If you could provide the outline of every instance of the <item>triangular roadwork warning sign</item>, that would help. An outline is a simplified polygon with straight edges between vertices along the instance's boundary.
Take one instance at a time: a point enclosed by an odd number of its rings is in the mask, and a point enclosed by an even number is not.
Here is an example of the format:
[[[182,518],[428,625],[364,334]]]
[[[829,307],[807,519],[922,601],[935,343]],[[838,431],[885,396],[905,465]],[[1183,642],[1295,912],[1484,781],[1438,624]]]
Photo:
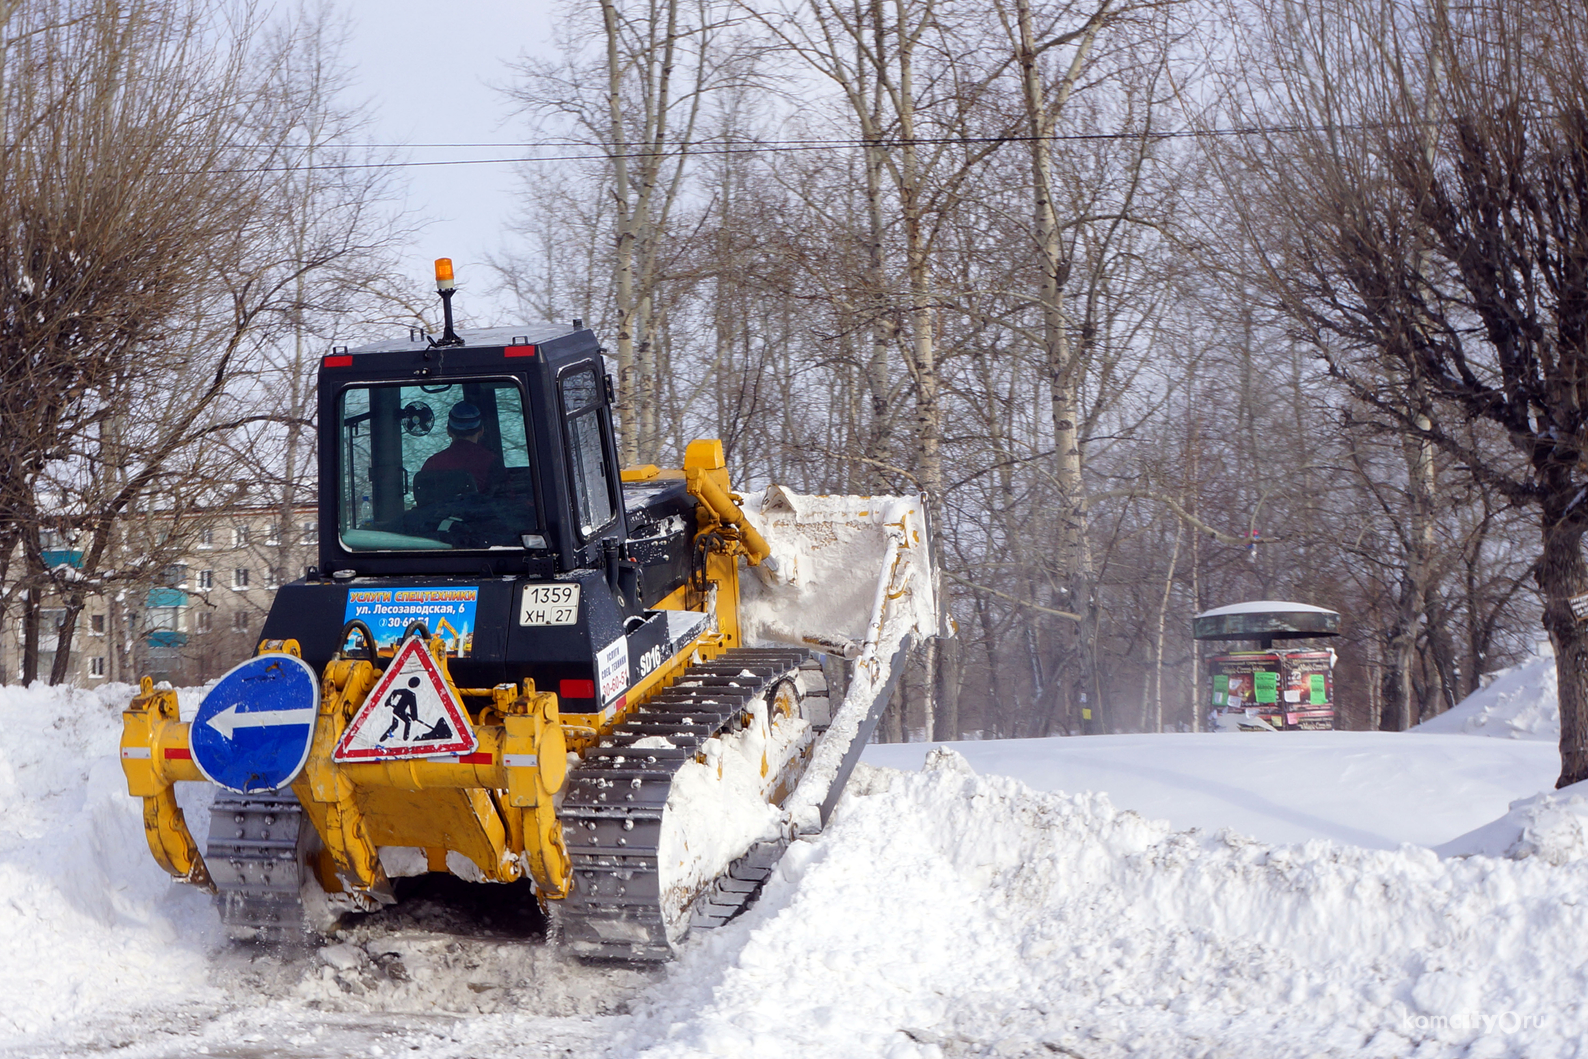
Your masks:
[[[402,643],[391,662],[344,733],[333,754],[333,760],[346,762],[472,753],[478,745],[466,713],[449,688],[431,654],[420,637],[412,636]]]

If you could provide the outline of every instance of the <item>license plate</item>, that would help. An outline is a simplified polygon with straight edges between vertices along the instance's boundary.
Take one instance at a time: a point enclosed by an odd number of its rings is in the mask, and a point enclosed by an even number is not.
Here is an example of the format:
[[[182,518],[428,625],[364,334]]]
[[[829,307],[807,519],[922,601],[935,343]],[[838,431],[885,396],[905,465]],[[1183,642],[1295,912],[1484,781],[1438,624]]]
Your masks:
[[[520,626],[559,626],[576,624],[578,619],[580,592],[580,585],[576,583],[526,584],[522,592],[519,620]]]

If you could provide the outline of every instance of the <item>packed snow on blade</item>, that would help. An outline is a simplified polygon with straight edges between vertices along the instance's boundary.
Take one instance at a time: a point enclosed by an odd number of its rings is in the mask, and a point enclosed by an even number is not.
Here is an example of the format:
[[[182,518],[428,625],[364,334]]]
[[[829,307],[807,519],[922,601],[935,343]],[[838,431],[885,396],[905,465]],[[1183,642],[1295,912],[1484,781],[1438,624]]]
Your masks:
[[[746,643],[811,647],[839,660],[825,667],[803,666],[782,698],[756,702],[743,729],[710,739],[676,773],[662,820],[658,859],[659,881],[670,942],[676,943],[687,926],[713,927],[741,912],[791,838],[820,831],[884,708],[909,646],[937,633],[939,620],[924,516],[919,497],[806,496],[775,486],[744,500],[745,514],[767,543],[770,553],[741,584],[739,622]],[[828,695],[827,675],[839,673],[841,660],[851,662],[853,675],[835,707]],[[667,745],[653,737],[634,744],[635,749]]]

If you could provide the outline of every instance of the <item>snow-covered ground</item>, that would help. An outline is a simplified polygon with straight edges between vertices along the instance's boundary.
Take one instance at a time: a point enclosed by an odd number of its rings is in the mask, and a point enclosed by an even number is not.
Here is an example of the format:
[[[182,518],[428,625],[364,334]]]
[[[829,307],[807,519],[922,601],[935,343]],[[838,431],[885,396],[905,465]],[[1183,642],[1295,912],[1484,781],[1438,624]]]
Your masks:
[[[1292,732],[1097,736],[1085,738],[1004,740],[953,744],[978,772],[1011,776],[1041,791],[1097,791],[1107,793],[1112,804],[1179,827],[1215,830],[1226,827],[1271,844],[1323,839],[1367,848],[1395,850],[1405,841],[1432,847],[1505,814],[1511,801],[1551,786],[1559,773],[1559,752],[1552,743],[1472,739],[1464,736],[1373,732]],[[919,770],[932,743],[870,745],[863,759],[873,765]]]
[[[150,860],[114,754],[126,688],[96,692],[0,688],[0,1056],[248,1056],[1082,1056],[1576,1056],[1588,1054],[1588,808],[1576,790],[1548,794],[1557,767],[1547,737],[1490,739],[1460,733],[1147,736],[963,744],[927,757],[925,746],[872,747],[826,834],[793,846],[755,908],[658,971],[579,966],[539,940],[460,937],[419,918],[370,917],[315,953],[269,954],[227,945],[203,896],[170,884]],[[1482,731],[1501,731],[1526,706],[1524,694],[1490,703]],[[187,809],[197,833],[206,825],[201,790],[193,787]]]

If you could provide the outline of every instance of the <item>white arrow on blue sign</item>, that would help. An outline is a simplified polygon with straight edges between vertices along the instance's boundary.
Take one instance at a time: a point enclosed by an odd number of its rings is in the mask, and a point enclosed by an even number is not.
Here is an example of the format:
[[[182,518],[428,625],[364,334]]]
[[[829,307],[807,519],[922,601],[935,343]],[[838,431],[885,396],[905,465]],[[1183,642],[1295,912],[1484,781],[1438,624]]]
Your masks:
[[[219,785],[240,793],[278,790],[290,784],[304,766],[312,742],[319,701],[318,680],[312,668],[296,656],[269,653],[251,658],[226,673],[204,698],[189,728],[189,743],[195,765],[206,778]]]

